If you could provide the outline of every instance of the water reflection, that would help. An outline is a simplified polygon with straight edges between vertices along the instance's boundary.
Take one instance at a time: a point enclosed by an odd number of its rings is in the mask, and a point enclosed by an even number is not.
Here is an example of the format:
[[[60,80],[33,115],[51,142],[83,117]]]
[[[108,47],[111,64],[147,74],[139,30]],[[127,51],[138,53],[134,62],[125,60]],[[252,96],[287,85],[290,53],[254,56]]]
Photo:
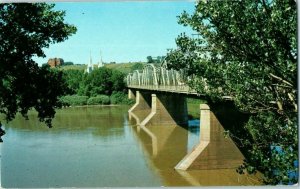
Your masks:
[[[188,152],[191,152],[194,147],[199,143],[200,139],[199,136],[200,138],[200,129],[199,124],[200,126],[200,120],[198,119],[192,119],[194,120],[189,120],[188,123],[188,144],[187,149],[188,147]]]
[[[186,155],[187,151],[187,146],[188,132],[181,127],[177,126],[150,126],[142,127],[137,125],[136,127],[133,127],[133,132],[137,142],[141,144],[141,148],[148,157],[148,164],[150,165],[154,172],[157,172],[162,180],[164,186],[176,185],[177,186],[186,186],[190,185],[174,170],[175,165]],[[129,113],[129,117],[134,118],[135,123],[140,123],[139,117],[134,113]],[[131,123],[134,124],[134,122]]]
[[[258,179],[252,176],[242,176],[237,174],[235,169],[198,170],[194,170],[182,171],[174,169],[178,162],[199,143],[200,130],[199,128],[200,120],[189,120],[189,128],[183,128],[179,126],[170,126],[166,125],[160,126],[156,125],[142,126],[138,125],[145,116],[140,112],[136,112],[134,113],[130,112],[129,115],[132,124],[136,126],[133,128],[136,139],[141,145],[142,150],[148,155],[148,162],[152,169],[159,174],[159,176],[162,180],[164,186],[213,186],[236,185],[255,185],[259,184]],[[140,119],[138,115],[141,115],[142,119]]]
[[[161,186],[160,181],[156,174],[150,171],[146,163],[145,157],[132,137],[131,128],[126,121],[128,107],[95,107],[91,108],[71,108],[58,111],[57,115],[53,123],[54,127],[49,129],[44,125],[39,123],[34,113],[30,113],[30,120],[27,121],[18,116],[16,119],[6,126],[7,133],[4,138],[4,143],[2,147],[1,168],[1,183],[3,187],[7,187],[20,188],[25,187],[29,188],[54,187],[91,187],[136,186]]]

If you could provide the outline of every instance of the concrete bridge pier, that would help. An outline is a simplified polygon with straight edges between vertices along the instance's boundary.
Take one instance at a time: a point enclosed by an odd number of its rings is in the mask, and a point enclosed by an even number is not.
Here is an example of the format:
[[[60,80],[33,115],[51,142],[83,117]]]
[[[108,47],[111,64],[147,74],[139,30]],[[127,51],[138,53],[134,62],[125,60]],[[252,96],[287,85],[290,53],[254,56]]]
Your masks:
[[[200,104],[200,139],[199,144],[176,165],[175,169],[179,170],[196,169],[221,169],[236,168],[242,164],[244,157],[238,148],[235,144],[230,137],[225,138],[224,133],[225,130],[213,112],[211,111],[209,106],[205,104]]]
[[[187,106],[186,97],[178,94],[169,93],[167,94],[163,93],[160,93],[156,94],[152,94],[151,112],[149,115],[142,123],[144,125],[148,124],[153,125],[163,125],[172,126],[176,125],[187,126],[188,122],[188,117]]]
[[[188,117],[186,97],[182,95],[173,93],[162,93],[152,94],[148,92],[136,90],[135,94],[133,90],[129,89],[128,93],[128,97],[136,100],[136,103],[129,109],[128,113],[135,112],[141,119],[140,125],[179,125],[186,126],[188,123]]]
[[[135,90],[134,92],[132,89],[128,89],[128,99],[132,99],[135,100],[136,98]]]
[[[128,95],[130,99],[135,99],[136,101],[136,102],[128,111],[128,112],[141,111],[151,111],[151,93],[145,92],[141,93],[140,91],[136,91],[135,95],[134,93],[135,92],[129,89],[129,93]]]

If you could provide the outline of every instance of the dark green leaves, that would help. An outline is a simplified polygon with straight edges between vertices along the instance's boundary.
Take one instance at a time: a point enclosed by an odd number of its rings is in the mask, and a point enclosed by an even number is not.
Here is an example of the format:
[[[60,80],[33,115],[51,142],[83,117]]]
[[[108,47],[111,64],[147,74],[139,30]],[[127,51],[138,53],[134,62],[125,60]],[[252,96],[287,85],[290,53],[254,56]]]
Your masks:
[[[65,12],[61,11],[53,11],[54,5],[43,3],[36,3],[32,4],[28,3],[18,3],[16,4],[0,4],[0,76],[1,80],[0,85],[0,113],[6,115],[6,120],[8,121],[14,118],[15,114],[19,111],[25,118],[29,109],[34,108],[37,110],[39,119],[51,127],[51,121],[55,113],[54,107],[59,107],[58,97],[64,94],[64,89],[67,87],[62,79],[62,72],[51,70],[46,67],[40,68],[32,59],[32,55],[45,56],[42,48],[47,48],[52,43],[62,42],[77,31],[75,26],[64,23]]]
[[[265,182],[271,184],[286,183],[290,180],[288,175],[290,171],[299,171],[294,166],[294,161],[298,159],[297,116],[297,78],[296,13],[296,4],[294,0],[275,0],[271,1],[261,0],[246,0],[242,1],[198,1],[195,12],[191,15],[184,12],[179,18],[179,23],[192,28],[196,33],[198,37],[181,34],[176,40],[178,48],[169,52],[167,57],[168,67],[175,69],[183,69],[191,79],[189,85],[200,93],[205,94],[215,101],[222,100],[223,96],[233,96],[234,103],[241,111],[252,114],[249,122],[243,125],[248,133],[248,138],[243,139],[248,151],[245,163],[238,172],[246,170],[250,173],[255,173],[257,169],[263,173]],[[271,150],[272,145],[280,147],[284,153],[279,154]]]

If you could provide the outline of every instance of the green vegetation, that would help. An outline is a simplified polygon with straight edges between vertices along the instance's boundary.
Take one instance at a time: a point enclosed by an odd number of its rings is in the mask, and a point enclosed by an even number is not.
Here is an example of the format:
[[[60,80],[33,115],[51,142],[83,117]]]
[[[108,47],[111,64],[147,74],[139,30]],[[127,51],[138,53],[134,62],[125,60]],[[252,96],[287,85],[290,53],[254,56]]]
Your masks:
[[[87,105],[98,105],[96,104],[106,105],[110,104],[110,97],[106,95],[97,95],[99,96],[89,98],[87,102]]]
[[[140,69],[144,67],[145,63],[140,62],[136,62],[134,63],[127,63],[111,64],[105,64],[105,66],[104,67],[112,69],[117,70],[127,75],[129,73],[137,69]]]
[[[79,89],[78,90],[78,94],[81,95],[92,96],[96,96],[100,94],[111,95],[113,91],[122,91],[125,89],[126,85],[124,81],[124,79],[125,75],[119,71],[110,69],[104,67],[97,69],[93,70],[90,74],[84,74],[83,78],[83,82],[81,84]]]
[[[103,67],[119,71],[125,74],[127,74],[137,69],[142,69],[145,65],[145,63],[141,62],[135,62],[133,63],[127,63],[109,64],[105,64]],[[66,70],[80,70],[84,71],[86,69],[87,65],[83,64],[75,64],[73,65],[66,65],[62,66],[59,68],[57,69]],[[97,68],[94,64],[94,69],[98,69]]]
[[[58,69],[63,70],[79,70],[84,71],[85,70],[87,66],[83,64],[75,64],[73,65],[67,65],[60,67],[56,68]]]
[[[69,61],[65,62],[64,63],[62,66],[73,65],[74,65],[74,63]]]
[[[111,69],[104,67],[94,69],[89,75],[82,70],[72,69],[63,70],[63,77],[67,85],[66,90],[68,96],[62,97],[61,102],[65,105],[83,105],[110,104],[130,104],[133,102],[127,99],[127,94],[126,85],[124,80],[125,74],[117,70]]]
[[[88,96],[84,96],[72,95],[68,95],[66,96],[62,96],[60,99],[61,103],[65,106],[73,105],[77,106],[82,105],[86,105],[88,100]]]
[[[289,175],[298,171],[298,166],[294,165],[298,159],[297,94],[297,43],[296,2],[292,0],[276,0],[268,1],[262,0],[256,1],[247,0],[243,1],[198,1],[195,12],[191,15],[184,12],[179,18],[179,23],[185,26],[189,26],[197,33],[199,37],[190,37],[184,34],[180,35],[176,40],[178,48],[167,54],[168,68],[184,69],[187,76],[191,77],[189,85],[201,93],[207,94],[213,102],[223,101],[222,96],[232,96],[235,105],[240,111],[250,114],[250,120],[244,125],[240,128],[245,130],[242,135],[236,136],[230,131],[231,136],[239,139],[246,151],[245,162],[238,171],[252,173],[259,171],[264,174],[264,182],[268,184],[291,183],[298,183],[298,176],[293,177]]]
[[[126,84],[124,80],[126,74],[133,71],[137,69],[142,69],[146,63],[136,63],[110,64],[106,64],[104,67],[98,68],[95,67],[93,71],[89,74],[85,73],[86,65],[77,65],[63,66],[54,69],[63,70],[63,78],[67,86],[65,90],[68,95],[61,98],[61,102],[65,105],[79,105],[112,104],[133,104],[132,100],[128,99],[127,95]],[[83,97],[89,98],[83,101]],[[103,97],[105,96],[109,98]]]
[[[112,104],[133,104],[134,102],[134,100],[130,99],[129,100],[127,94],[119,92],[115,92],[111,95],[110,99]]]
[[[165,56],[156,56],[158,57],[147,56],[147,63],[158,63],[159,64],[163,62],[165,58]]]
[[[200,113],[199,115],[200,109],[200,104],[203,104],[208,103],[206,101],[202,99],[188,98],[187,97],[187,102],[189,117],[192,119],[199,119],[200,117]]]
[[[51,128],[51,121],[55,114],[55,107],[61,106],[57,98],[65,93],[65,84],[62,78],[62,73],[57,70],[51,70],[45,67],[40,67],[32,60],[32,56],[45,57],[44,50],[51,44],[65,41],[68,37],[76,32],[76,28],[72,25],[66,24],[64,21],[65,11],[53,11],[54,4],[38,3],[16,3],[8,4],[0,4],[0,71],[1,78],[0,87],[0,113],[6,116],[5,120],[10,121],[15,117],[16,113],[20,112],[25,117],[27,117],[27,111],[34,107],[38,114],[39,120],[44,122]],[[0,122],[0,137],[3,133]]]

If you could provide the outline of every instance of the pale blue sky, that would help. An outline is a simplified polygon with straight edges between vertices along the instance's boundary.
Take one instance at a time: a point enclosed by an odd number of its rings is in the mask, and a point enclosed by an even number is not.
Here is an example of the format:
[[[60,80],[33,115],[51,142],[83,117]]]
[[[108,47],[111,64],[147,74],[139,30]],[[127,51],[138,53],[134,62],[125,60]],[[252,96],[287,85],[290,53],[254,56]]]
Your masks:
[[[45,49],[46,58],[33,58],[40,65],[46,63],[49,58],[57,57],[62,58],[66,61],[71,61],[75,63],[87,64],[91,52],[93,63],[99,62],[100,56],[100,49],[102,53],[103,62],[121,62],[146,61],[146,56],[162,56],[166,54],[168,48],[176,48],[175,39],[181,32],[192,33],[191,29],[182,26],[177,23],[177,16],[181,14],[184,10],[191,13],[194,11],[194,1],[163,1],[159,2],[155,1],[132,1],[130,2],[87,2],[89,3],[77,2],[73,3],[67,2],[56,3],[55,10],[66,10],[66,15],[65,19],[67,23],[74,24],[78,29],[77,33],[64,42],[56,44],[52,44],[48,49]]]

